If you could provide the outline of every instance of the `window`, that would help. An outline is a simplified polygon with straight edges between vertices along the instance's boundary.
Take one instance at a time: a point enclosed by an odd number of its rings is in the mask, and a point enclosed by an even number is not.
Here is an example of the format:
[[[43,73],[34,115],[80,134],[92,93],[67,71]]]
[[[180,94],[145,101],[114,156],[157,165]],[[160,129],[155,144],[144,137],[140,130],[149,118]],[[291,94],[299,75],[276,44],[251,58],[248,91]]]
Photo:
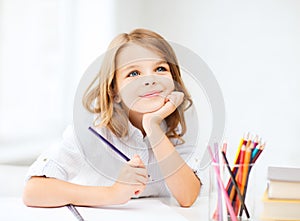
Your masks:
[[[26,1],[18,0],[0,0],[0,125],[0,163],[14,162],[25,163],[30,162],[43,150],[59,140],[65,127],[72,122],[73,101],[77,85],[85,69],[91,62],[105,50],[111,37],[112,22],[108,23],[112,13],[113,4],[108,1],[90,1],[86,4],[82,1],[60,0],[30,0]]]

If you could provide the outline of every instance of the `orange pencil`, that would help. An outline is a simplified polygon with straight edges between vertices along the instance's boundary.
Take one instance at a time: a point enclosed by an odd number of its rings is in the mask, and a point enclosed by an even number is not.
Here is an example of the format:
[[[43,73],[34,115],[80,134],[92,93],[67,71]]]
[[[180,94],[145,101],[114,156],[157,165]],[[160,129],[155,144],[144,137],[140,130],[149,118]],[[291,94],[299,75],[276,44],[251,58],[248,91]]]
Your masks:
[[[245,156],[243,164],[242,176],[242,180],[241,184],[242,190],[241,188],[242,195],[244,192],[244,188],[246,181],[248,173],[250,160],[251,158],[251,154],[252,150],[251,146],[246,148]]]

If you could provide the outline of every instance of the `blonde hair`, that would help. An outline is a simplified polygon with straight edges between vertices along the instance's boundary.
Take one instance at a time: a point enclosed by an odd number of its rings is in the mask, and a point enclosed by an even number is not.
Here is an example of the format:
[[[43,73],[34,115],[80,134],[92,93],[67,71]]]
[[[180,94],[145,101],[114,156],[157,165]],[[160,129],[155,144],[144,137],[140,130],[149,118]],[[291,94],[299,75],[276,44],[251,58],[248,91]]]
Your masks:
[[[165,119],[168,128],[166,134],[170,138],[180,138],[186,133],[186,125],[184,117],[184,111],[191,106],[192,101],[188,92],[181,78],[180,70],[176,56],[172,48],[166,40],[155,32],[143,29],[136,29],[129,33],[124,33],[117,36],[111,42],[105,55],[99,72],[87,89],[83,97],[83,106],[90,112],[98,115],[94,123],[94,127],[107,126],[116,136],[121,137],[128,135],[128,118],[120,106],[120,105],[114,102],[115,90],[116,57],[121,49],[129,43],[134,43],[156,53],[164,59],[165,59],[169,66],[172,77],[175,82],[175,90],[180,91],[184,93],[184,101],[176,110]],[[179,124],[180,124],[181,130],[177,130]]]

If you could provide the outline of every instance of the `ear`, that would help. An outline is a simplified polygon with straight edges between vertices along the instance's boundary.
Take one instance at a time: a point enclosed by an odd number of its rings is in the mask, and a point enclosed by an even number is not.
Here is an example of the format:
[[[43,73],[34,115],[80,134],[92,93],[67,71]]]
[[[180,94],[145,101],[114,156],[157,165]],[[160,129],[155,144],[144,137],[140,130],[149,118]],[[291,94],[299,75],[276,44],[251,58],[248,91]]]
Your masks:
[[[121,102],[121,100],[119,96],[120,95],[115,94],[117,95],[114,95],[114,102],[119,103]]]
[[[114,97],[113,98],[113,101],[116,103],[120,103],[121,101],[121,99],[119,95],[118,96],[118,92],[114,85],[113,83],[112,90],[110,90],[110,96]]]

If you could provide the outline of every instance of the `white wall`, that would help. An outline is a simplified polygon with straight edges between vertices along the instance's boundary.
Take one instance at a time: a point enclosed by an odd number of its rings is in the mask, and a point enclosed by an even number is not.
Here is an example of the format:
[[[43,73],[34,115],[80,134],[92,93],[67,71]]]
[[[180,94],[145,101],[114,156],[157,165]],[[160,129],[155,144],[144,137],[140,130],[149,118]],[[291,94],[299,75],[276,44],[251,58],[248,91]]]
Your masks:
[[[2,19],[0,41],[1,50],[0,71],[0,130],[1,134],[0,147],[2,159],[8,151],[10,156],[17,153],[25,154],[19,149],[12,151],[12,146],[20,146],[21,138],[19,144],[3,142],[8,136],[6,126],[13,128],[22,126],[26,130],[26,119],[16,115],[19,112],[10,112],[10,118],[5,117],[5,109],[15,111],[19,106],[15,104],[19,98],[17,93],[10,94],[6,87],[11,87],[12,91],[21,88],[21,94],[28,97],[37,95],[32,92],[33,87],[39,87],[34,81],[45,81],[45,76],[41,74],[45,64],[50,64],[50,68],[58,68],[52,62],[50,57],[43,58],[45,63],[36,69],[35,63],[24,62],[32,52],[35,57],[40,54],[30,51],[30,46],[39,46],[39,41],[33,41],[31,37],[41,33],[37,26],[44,25],[38,22],[48,22],[49,27],[58,26],[54,31],[58,40],[53,47],[62,46],[61,60],[53,60],[60,64],[62,69],[52,72],[56,74],[63,72],[70,73],[63,78],[50,76],[59,88],[63,97],[55,111],[63,109],[63,114],[51,115],[55,112],[49,112],[50,118],[62,119],[65,125],[71,121],[72,101],[78,80],[85,69],[95,58],[103,52],[112,37],[121,32],[126,32],[138,27],[149,28],[159,33],[169,40],[187,47],[196,52],[209,66],[220,84],[226,104],[226,127],[225,138],[229,143],[229,151],[234,152],[241,136],[248,131],[259,134],[267,141],[267,147],[257,164],[261,185],[265,184],[265,173],[268,165],[289,165],[300,166],[298,142],[298,135],[300,131],[300,74],[300,2],[289,0],[232,1],[176,0],[156,0],[74,1],[56,1],[56,5],[50,1],[28,1],[21,6],[18,1],[0,0],[1,14],[10,12],[8,23]],[[27,4],[38,4],[46,11],[48,6],[58,14],[58,20],[39,20],[42,16],[36,8],[26,12]],[[37,99],[20,100],[27,112]],[[56,99],[44,89],[44,96],[37,97],[43,105],[43,99]],[[56,140],[64,125],[60,126],[58,132],[55,124],[50,127]],[[30,127],[46,127],[38,121]],[[8,41],[6,37],[8,33],[15,38]],[[35,71],[29,79],[30,69]],[[27,25],[25,30],[19,23]],[[38,115],[30,115],[33,120]],[[33,135],[33,131],[25,131]],[[26,71],[20,72],[20,67]],[[42,49],[34,47],[37,51]],[[18,52],[14,54],[11,50]],[[65,102],[66,106],[61,106]]]
[[[270,1],[266,0],[254,1],[216,1],[192,0],[188,1],[172,0],[158,1],[160,0],[144,1],[142,5],[139,0],[128,0],[126,1],[118,1],[116,17],[117,25],[116,32],[125,32],[137,27],[150,28],[160,33],[168,39],[194,50],[210,67],[218,81],[223,92],[226,106],[226,130],[224,138],[229,142],[229,151],[233,156],[239,141],[243,134],[248,131],[260,135],[267,143],[266,149],[257,163],[258,178],[261,186],[266,184],[265,178],[267,165],[300,166],[300,150],[298,142],[300,131],[300,35],[300,2],[288,0],[282,1]]]
[[[0,0],[0,163],[19,164],[30,164],[46,148],[60,141],[63,131],[67,125],[72,123],[73,117],[73,102],[78,83],[83,73],[93,60],[106,50],[107,45],[112,37],[113,18],[112,13],[113,2],[104,0],[75,1],[71,0],[30,0],[26,1],[18,0]]]

